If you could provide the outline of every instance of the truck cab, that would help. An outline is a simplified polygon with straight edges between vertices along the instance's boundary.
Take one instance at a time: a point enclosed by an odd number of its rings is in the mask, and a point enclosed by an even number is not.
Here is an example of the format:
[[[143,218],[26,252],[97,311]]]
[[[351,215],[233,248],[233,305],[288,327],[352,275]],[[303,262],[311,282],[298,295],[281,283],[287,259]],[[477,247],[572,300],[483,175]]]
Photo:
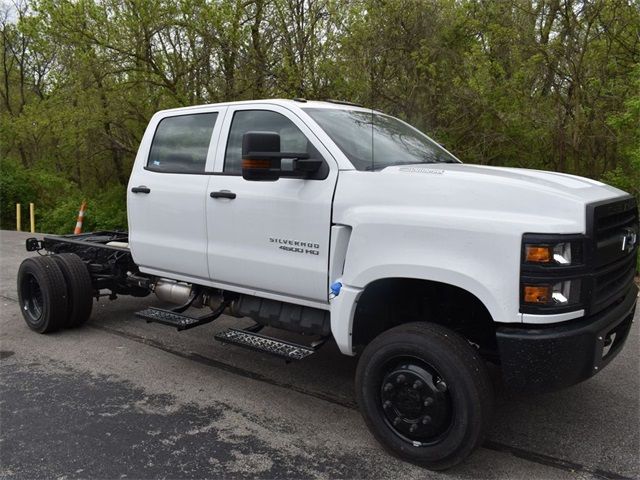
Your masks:
[[[392,454],[433,469],[445,469],[465,459],[480,443],[490,417],[493,390],[484,363],[499,364],[505,384],[521,391],[548,391],[575,384],[599,372],[622,348],[633,320],[637,295],[638,211],[635,198],[602,182],[560,173],[464,164],[425,134],[397,118],[352,104],[295,99],[236,102],[166,110],[154,114],[141,142],[130,177],[127,201],[129,230],[126,234],[109,232],[82,237],[33,239],[27,249],[45,249],[55,257],[62,272],[71,263],[86,266],[88,291],[156,295],[179,306],[172,310],[151,309],[139,316],[183,329],[206,322],[184,316],[185,309],[195,306],[213,309],[206,323],[224,313],[254,319],[257,327],[215,336],[225,342],[303,358],[331,338],[345,355],[360,355],[355,390],[366,423],[374,435]],[[319,337],[311,346],[289,344],[257,333],[264,325]],[[123,253],[113,265],[88,255],[87,243]],[[33,291],[25,278],[38,282],[34,265],[17,284],[27,308]],[[34,330],[49,331],[30,315],[28,307],[24,317]]]

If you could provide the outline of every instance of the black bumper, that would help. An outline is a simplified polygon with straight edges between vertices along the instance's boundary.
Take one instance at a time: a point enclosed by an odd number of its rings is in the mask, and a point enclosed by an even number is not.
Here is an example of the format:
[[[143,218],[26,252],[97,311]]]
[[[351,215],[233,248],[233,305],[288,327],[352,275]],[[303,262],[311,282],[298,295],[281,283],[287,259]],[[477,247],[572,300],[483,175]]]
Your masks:
[[[505,383],[511,388],[519,391],[538,392],[555,390],[575,384],[585,380],[602,370],[621,350],[629,333],[635,310],[638,288],[633,284],[621,302],[603,312],[589,318],[546,327],[542,326],[517,328],[501,327],[497,330],[497,339]],[[615,332],[615,339],[611,340]]]

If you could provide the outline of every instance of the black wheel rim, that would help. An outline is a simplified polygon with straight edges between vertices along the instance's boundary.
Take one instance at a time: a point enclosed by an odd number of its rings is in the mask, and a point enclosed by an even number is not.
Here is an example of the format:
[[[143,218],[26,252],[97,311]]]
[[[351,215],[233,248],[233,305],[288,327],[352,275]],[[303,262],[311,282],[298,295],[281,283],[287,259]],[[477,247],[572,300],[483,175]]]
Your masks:
[[[414,446],[421,446],[432,445],[439,442],[446,434],[451,427],[453,418],[453,406],[449,390],[445,380],[435,368],[420,359],[412,357],[404,357],[394,359],[386,364],[382,371],[380,390],[380,405],[385,423],[399,437]]]
[[[27,274],[23,279],[21,287],[22,287],[22,307],[28,318],[31,323],[38,323],[42,317],[44,301],[42,291],[36,278],[32,274]]]

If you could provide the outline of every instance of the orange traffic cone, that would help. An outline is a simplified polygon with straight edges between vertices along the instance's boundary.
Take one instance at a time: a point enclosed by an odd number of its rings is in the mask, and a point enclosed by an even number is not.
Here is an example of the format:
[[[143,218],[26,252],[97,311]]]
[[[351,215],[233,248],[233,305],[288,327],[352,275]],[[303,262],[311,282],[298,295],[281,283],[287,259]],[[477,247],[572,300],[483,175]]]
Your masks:
[[[74,234],[80,234],[82,231],[83,222],[86,211],[87,205],[85,200],[83,200],[78,214],[76,226],[74,230]]]

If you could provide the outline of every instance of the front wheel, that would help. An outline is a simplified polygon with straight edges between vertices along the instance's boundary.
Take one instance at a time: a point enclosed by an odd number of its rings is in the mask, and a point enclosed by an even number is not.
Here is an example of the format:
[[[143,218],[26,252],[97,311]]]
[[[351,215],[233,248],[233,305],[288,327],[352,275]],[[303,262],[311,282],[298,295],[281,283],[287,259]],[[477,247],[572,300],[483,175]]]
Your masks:
[[[439,325],[419,322],[406,324],[391,329],[378,336],[365,349],[359,361],[356,374],[356,391],[359,405],[367,426],[380,443],[391,453],[403,459],[433,470],[445,470],[466,459],[481,442],[490,419],[493,403],[492,386],[483,361],[472,347],[459,335]]]

